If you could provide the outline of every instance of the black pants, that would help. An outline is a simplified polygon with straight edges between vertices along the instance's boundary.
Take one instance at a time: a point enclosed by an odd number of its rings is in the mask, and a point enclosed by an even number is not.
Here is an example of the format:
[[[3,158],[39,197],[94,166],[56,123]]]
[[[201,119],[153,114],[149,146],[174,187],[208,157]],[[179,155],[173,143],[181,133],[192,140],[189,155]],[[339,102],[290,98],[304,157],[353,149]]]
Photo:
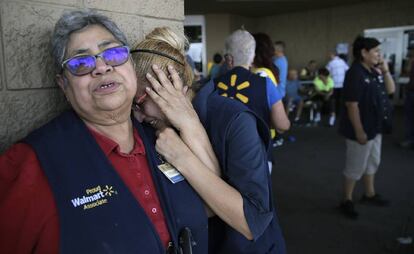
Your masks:
[[[320,94],[313,96],[312,101],[314,101],[316,103],[317,107],[316,111],[319,112],[321,112],[323,106],[327,105],[329,112],[330,113],[334,112],[335,108],[334,104],[333,95],[332,95],[327,99],[326,100],[324,95],[318,95]]]
[[[332,94],[331,99],[333,104],[332,107],[333,107],[331,112],[335,112],[337,116],[338,115],[340,114],[342,109],[341,108],[341,104],[342,88],[334,88],[333,95]]]

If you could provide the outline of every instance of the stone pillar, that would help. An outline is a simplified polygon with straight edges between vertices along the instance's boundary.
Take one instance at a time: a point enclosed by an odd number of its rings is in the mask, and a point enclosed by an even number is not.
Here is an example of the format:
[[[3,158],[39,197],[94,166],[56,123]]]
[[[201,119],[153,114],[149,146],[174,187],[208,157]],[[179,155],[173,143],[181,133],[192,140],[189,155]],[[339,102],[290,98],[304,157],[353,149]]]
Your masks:
[[[66,108],[69,107],[62,93],[55,83],[52,62],[49,51],[49,39],[55,23],[64,10],[89,8],[97,10],[113,19],[126,34],[130,43],[143,39],[144,35],[157,26],[169,26],[176,30],[183,31],[184,9],[184,0],[44,0],[0,0],[0,154],[12,144],[25,136],[32,130],[42,125]]]

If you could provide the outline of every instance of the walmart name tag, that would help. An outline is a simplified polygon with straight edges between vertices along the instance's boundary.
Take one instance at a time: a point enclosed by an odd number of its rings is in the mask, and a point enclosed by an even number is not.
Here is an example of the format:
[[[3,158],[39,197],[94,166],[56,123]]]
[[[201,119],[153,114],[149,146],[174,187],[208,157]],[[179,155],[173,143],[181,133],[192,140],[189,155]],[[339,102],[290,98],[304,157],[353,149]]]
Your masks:
[[[163,164],[158,165],[158,167],[169,180],[174,184],[180,182],[184,180],[184,178],[180,172],[173,166],[169,163],[168,162],[164,162]]]

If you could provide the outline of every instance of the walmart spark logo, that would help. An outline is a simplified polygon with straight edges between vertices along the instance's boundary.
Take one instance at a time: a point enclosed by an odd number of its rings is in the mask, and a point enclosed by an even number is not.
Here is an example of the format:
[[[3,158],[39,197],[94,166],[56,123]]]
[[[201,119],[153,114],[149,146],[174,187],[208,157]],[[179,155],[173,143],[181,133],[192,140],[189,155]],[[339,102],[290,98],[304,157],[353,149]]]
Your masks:
[[[113,194],[117,194],[113,188],[113,186],[111,186],[105,185],[105,189],[104,187],[103,190],[102,190],[105,196],[112,196]]]
[[[220,89],[224,92],[220,94],[221,96],[228,97],[232,99],[235,97],[239,100],[245,104],[248,103],[249,99],[247,96],[243,95],[240,91],[249,87],[250,87],[250,83],[247,81],[245,81],[239,84],[237,84],[237,74],[232,74],[230,80],[230,86],[222,82],[219,82],[217,86]],[[234,97],[230,95],[235,94]]]

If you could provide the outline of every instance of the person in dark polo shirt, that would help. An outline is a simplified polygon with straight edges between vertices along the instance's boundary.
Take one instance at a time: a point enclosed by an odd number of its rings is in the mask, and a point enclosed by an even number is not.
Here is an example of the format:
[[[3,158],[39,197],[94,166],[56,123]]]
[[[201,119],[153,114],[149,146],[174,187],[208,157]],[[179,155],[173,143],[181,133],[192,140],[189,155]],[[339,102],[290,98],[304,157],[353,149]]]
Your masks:
[[[374,185],[374,178],[380,163],[381,153],[381,149],[382,133],[388,131],[390,127],[391,113],[391,105],[387,96],[395,91],[395,85],[388,68],[387,63],[382,59],[379,46],[380,42],[374,38],[357,37],[353,45],[354,62],[346,74],[344,85],[344,95],[345,109],[342,113],[339,129],[340,134],[344,136],[346,140],[346,159],[344,172],[344,199],[341,203],[339,208],[344,215],[349,218],[356,219],[358,214],[354,207],[353,198],[353,192],[356,182],[362,178],[365,186],[365,193],[361,199],[361,203],[369,205],[380,206],[386,206],[389,202],[376,193]]]

